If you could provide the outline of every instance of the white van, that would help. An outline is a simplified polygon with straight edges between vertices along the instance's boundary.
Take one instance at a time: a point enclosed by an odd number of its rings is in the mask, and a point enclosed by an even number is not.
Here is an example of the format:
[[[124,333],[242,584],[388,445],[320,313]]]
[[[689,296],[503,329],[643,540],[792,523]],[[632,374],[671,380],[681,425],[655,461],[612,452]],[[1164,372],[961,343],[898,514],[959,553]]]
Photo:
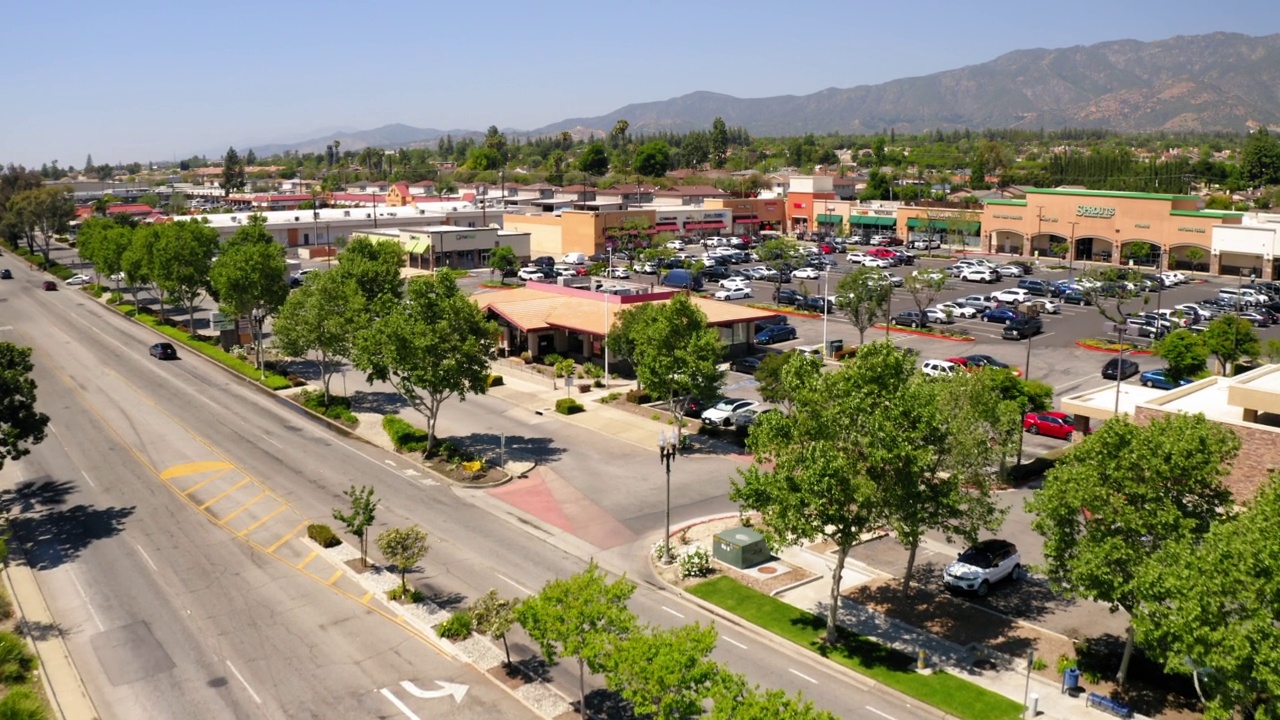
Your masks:
[[[564,255],[561,261],[563,263],[577,265],[584,265],[587,261],[587,257],[584,253],[578,252],[572,252]]]

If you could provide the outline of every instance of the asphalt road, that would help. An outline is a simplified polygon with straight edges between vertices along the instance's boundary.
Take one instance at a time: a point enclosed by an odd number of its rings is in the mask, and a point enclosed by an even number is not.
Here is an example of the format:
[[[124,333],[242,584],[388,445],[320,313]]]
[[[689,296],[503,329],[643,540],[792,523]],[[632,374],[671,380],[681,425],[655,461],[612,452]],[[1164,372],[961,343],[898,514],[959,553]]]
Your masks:
[[[427,483],[397,463],[397,456],[333,434],[279,401],[193,356],[162,364],[145,353],[156,337],[76,291],[40,292],[37,273],[11,262],[16,278],[0,285],[0,338],[34,346],[41,408],[51,415],[56,433],[27,459],[7,465],[2,478],[10,488],[34,480],[17,524],[23,540],[32,544],[37,576],[103,717],[405,717],[379,690],[407,680],[425,688],[439,679],[469,684],[463,703],[400,697],[421,718],[527,717],[529,712],[471,668],[446,659],[396,623],[318,580],[295,535],[306,521],[328,522],[333,508],[346,505],[341,492],[353,484],[373,484],[382,503],[372,532],[418,522],[432,534],[432,550],[412,580],[444,606],[468,601],[492,587],[514,596],[580,570],[593,555],[610,571],[627,572],[641,584],[630,606],[644,622],[665,625],[716,619],[655,584],[643,558],[661,528],[661,477],[651,451],[555,420],[538,422],[497,398],[477,398],[447,408],[440,427],[449,435],[498,432],[525,437],[528,449],[548,454],[546,467],[616,522],[592,542],[532,525],[523,514],[491,496]],[[847,674],[751,629],[722,621],[717,658],[755,682],[804,695],[845,717],[862,713],[868,705],[901,720],[925,716],[907,701],[850,683]],[[724,495],[735,460],[701,457],[677,464],[673,480],[673,517],[685,519],[732,510]],[[552,678],[566,689],[577,687],[569,668],[553,668]],[[533,651],[517,636],[512,653],[523,658]]]

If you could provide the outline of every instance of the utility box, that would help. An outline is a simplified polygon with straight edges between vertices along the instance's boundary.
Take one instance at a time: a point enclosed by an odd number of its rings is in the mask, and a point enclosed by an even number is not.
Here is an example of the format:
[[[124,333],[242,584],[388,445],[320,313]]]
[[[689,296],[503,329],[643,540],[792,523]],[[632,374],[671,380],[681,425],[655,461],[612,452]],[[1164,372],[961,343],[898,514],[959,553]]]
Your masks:
[[[772,558],[772,554],[762,534],[754,529],[743,527],[737,527],[717,533],[714,537],[713,558],[739,569],[747,569],[768,561]]]

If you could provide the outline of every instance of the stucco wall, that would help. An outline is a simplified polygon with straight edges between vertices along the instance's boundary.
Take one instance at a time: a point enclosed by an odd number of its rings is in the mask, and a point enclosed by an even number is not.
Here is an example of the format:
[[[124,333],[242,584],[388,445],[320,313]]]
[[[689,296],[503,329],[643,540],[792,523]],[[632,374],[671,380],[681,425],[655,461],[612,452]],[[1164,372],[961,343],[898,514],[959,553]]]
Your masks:
[[[1230,472],[1224,481],[1237,500],[1242,502],[1254,497],[1267,480],[1271,471],[1280,468],[1280,430],[1223,423],[1224,427],[1231,429],[1241,440],[1241,449],[1233,463]],[[1146,424],[1155,418],[1168,414],[1163,411],[1140,406],[1135,409],[1135,422]]]

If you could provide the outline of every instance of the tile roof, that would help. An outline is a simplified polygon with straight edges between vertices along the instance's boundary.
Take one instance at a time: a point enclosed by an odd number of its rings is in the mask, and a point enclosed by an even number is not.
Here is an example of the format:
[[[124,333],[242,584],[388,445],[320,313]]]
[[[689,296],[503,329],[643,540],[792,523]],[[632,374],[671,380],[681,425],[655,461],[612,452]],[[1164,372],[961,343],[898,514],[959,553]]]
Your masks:
[[[396,189],[398,193],[402,196],[409,196],[409,185],[404,181],[393,183],[392,187]]]

